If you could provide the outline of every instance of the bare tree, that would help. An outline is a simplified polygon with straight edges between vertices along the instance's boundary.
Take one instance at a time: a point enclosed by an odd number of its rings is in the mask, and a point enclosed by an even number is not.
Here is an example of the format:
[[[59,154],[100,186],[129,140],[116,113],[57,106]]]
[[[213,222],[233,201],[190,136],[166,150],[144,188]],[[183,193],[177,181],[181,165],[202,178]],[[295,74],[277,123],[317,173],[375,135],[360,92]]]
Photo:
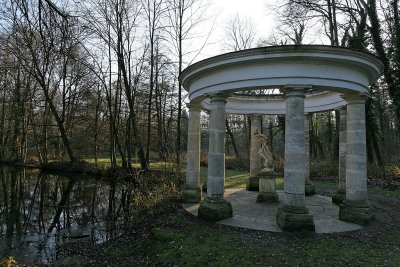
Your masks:
[[[174,49],[175,55],[177,59],[177,72],[176,78],[178,81],[178,98],[177,100],[178,104],[176,144],[176,157],[177,167],[180,168],[180,159],[182,136],[181,128],[182,110],[182,104],[183,100],[182,95],[182,86],[178,78],[179,74],[182,72],[184,64],[184,57],[190,57],[189,62],[195,58],[200,52],[201,48],[198,50],[191,50],[191,44],[184,45],[194,37],[193,34],[198,25],[202,23],[205,19],[204,14],[205,5],[204,4],[204,0],[167,0],[168,7],[168,16],[169,26],[166,30],[171,38],[171,44]]]
[[[63,144],[71,161],[76,161],[76,157],[71,146],[66,127],[65,110],[60,113],[55,101],[55,97],[59,88],[60,82],[65,82],[66,68],[74,54],[73,53],[75,44],[72,42],[71,35],[72,33],[71,22],[66,15],[47,1],[37,3],[29,1],[20,1],[18,0],[9,5],[10,13],[9,21],[16,30],[13,34],[13,38],[10,47],[26,71],[30,73],[35,79],[42,90],[43,94],[55,121]],[[61,96],[63,101],[62,104],[65,107],[66,94],[69,93],[65,90],[67,85],[63,83],[64,88]]]
[[[147,21],[147,31],[149,42],[150,58],[149,63],[150,67],[149,88],[149,94],[147,114],[147,133],[146,156],[146,160],[149,165],[151,134],[152,102],[155,83],[154,78],[155,73],[157,70],[155,65],[157,61],[155,54],[159,40],[159,32],[161,25],[161,20],[162,16],[165,11],[162,5],[164,0],[146,0],[144,4]],[[161,125],[158,126],[161,127]]]
[[[250,48],[254,46],[256,37],[256,32],[254,24],[250,18],[246,17],[242,17],[237,14],[230,18],[226,26],[225,33],[226,37],[224,38],[225,42],[225,46],[228,51],[237,51]]]

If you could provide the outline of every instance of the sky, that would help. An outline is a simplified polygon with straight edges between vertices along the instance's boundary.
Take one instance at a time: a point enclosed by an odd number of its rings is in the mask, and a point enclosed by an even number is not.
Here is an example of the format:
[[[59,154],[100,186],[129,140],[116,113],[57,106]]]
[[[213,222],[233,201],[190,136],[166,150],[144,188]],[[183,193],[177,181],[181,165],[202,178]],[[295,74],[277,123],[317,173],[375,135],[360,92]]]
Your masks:
[[[196,61],[225,52],[224,49],[224,37],[227,33],[225,28],[230,18],[234,17],[237,13],[241,17],[246,17],[253,23],[257,35],[256,39],[268,36],[272,32],[274,24],[274,16],[268,8],[269,4],[270,4],[280,0],[210,0],[210,5],[205,15],[210,18],[206,24],[202,26],[202,30],[206,32],[211,28],[211,24],[215,19],[212,32],[208,40],[209,45],[203,49],[202,53],[196,59]]]

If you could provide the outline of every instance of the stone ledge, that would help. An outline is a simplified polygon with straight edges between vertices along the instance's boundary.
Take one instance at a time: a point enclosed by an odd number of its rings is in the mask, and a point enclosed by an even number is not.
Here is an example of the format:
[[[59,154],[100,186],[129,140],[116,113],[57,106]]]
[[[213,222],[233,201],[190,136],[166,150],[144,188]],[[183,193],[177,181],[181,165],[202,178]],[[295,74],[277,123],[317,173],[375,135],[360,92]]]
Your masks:
[[[373,219],[373,215],[370,206],[368,202],[356,202],[345,199],[341,205],[340,206],[339,215],[339,219],[343,221],[359,224],[364,225],[368,225]]]
[[[206,198],[200,202],[200,205],[198,211],[198,218],[203,219],[207,221],[218,221],[232,217],[232,206],[230,202],[224,199]]]
[[[313,216],[308,213],[304,213],[305,210],[307,210],[305,207],[298,210],[298,212],[292,212],[296,210],[296,207],[288,207],[284,206],[284,207],[278,209],[276,216],[276,221],[281,230],[286,231],[293,231],[306,230],[310,231],[315,232],[315,225],[313,220]]]

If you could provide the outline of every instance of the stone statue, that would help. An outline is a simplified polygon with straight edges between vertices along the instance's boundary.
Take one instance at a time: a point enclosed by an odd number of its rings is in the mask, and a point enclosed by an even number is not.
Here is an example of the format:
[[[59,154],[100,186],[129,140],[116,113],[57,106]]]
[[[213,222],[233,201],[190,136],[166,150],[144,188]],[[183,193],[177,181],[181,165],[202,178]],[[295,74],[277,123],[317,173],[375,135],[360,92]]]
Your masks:
[[[261,164],[261,173],[266,172],[274,172],[273,160],[273,156],[269,147],[269,143],[265,135],[261,133],[258,130],[254,132],[254,135],[260,140],[261,146],[260,150],[258,152],[262,159]]]

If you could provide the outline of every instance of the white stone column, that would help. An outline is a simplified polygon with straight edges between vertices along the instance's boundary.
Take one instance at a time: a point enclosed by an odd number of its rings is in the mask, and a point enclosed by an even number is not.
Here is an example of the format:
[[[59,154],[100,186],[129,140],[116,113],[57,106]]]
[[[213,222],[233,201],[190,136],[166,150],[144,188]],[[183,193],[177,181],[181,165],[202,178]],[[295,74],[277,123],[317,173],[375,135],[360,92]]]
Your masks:
[[[210,119],[209,140],[208,163],[207,197],[215,198],[223,198],[224,192],[225,166],[225,108],[226,102],[225,98],[216,96],[211,99],[211,115]]]
[[[338,205],[342,203],[345,198],[346,192],[346,150],[347,142],[346,144],[347,128],[347,107],[345,106],[339,109],[340,118],[339,119],[339,176],[338,189],[332,197],[332,202]]]
[[[261,123],[262,115],[250,114],[251,126],[250,149],[250,177],[249,177],[246,185],[246,189],[250,191],[257,191],[259,188],[259,180],[257,176],[261,169],[261,157],[258,153],[261,147],[260,139],[256,137],[254,133],[257,131],[261,134]]]
[[[289,231],[305,229],[314,231],[315,227],[312,215],[309,214],[305,204],[305,178],[306,172],[305,168],[306,164],[305,157],[305,133],[304,128],[305,122],[304,109],[305,87],[299,86],[294,87],[285,87],[286,110],[285,123],[285,154],[284,177],[284,198],[283,207],[279,209],[276,217],[278,226],[283,230],[289,230]]]
[[[367,185],[367,166],[366,143],[366,129],[365,106],[366,96],[362,95],[346,95],[343,97],[347,102],[347,110],[346,161],[346,198],[340,207],[339,219],[345,221],[362,224],[366,224],[373,218],[368,200]]]
[[[218,221],[232,216],[232,207],[230,202],[224,200],[225,161],[225,107],[226,103],[225,96],[217,95],[211,97],[211,108],[210,119],[209,140],[208,165],[207,194],[207,198],[200,202],[198,214],[199,218],[211,221]]]
[[[182,198],[183,202],[190,203],[198,203],[201,199],[200,176],[200,122],[201,104],[187,104],[189,111],[188,133],[187,150],[186,180],[184,185]]]
[[[310,179],[310,135],[309,137],[310,119],[312,115],[313,114],[306,113],[308,114],[305,114],[304,124],[305,134],[305,195],[314,195],[315,193],[315,188]]]

